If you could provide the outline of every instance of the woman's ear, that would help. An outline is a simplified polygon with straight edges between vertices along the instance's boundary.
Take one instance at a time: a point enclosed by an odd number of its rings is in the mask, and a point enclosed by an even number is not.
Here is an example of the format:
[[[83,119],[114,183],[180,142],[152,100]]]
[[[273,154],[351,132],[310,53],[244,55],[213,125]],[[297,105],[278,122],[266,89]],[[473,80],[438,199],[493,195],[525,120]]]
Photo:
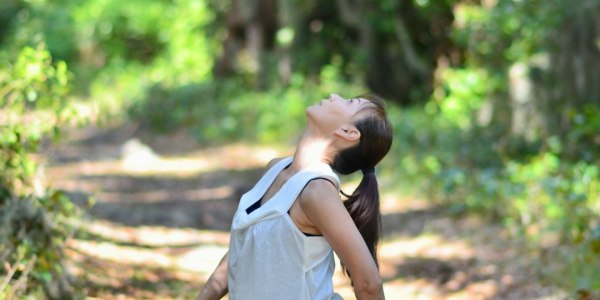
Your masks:
[[[361,134],[360,132],[355,126],[351,125],[343,125],[343,126],[339,128],[335,131],[335,135],[336,135],[346,140],[351,142],[358,141],[360,138]]]

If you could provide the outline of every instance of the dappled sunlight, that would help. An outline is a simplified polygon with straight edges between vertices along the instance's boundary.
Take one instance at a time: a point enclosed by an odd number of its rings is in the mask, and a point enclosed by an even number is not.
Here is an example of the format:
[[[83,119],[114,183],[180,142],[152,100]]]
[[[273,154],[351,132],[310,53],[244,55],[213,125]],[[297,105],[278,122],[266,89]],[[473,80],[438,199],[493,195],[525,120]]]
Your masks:
[[[387,299],[555,299],[600,300],[600,71],[600,0],[525,1],[521,0],[292,1],[196,0],[9,0],[0,2],[0,277],[0,299],[192,299],[228,246],[231,222],[243,195],[255,185],[271,159],[290,155],[306,132],[320,137],[302,145],[313,155],[312,143],[336,147],[347,142],[335,137],[353,125],[318,100],[337,92],[349,100],[384,98],[390,129],[375,119],[350,116],[361,134],[357,158],[375,168],[380,195],[381,220],[380,269]],[[345,299],[354,299],[350,280],[336,270],[334,287]],[[364,177],[360,172],[341,177],[343,194],[352,194]]]
[[[189,298],[196,295],[202,282],[206,281],[228,248],[229,232],[209,230],[178,229],[155,226],[147,226],[134,228],[100,220],[89,220],[74,224],[80,228],[79,238],[69,241],[67,253],[71,259],[68,268],[80,280],[87,280],[86,287],[104,289],[100,293],[102,299],[110,299],[119,295],[118,299],[163,298],[171,298],[186,294]],[[93,291],[89,294],[94,295],[100,291]]]
[[[117,158],[113,159],[92,161],[88,160],[63,164],[50,167],[49,177],[55,176],[94,175],[128,175],[135,176],[152,175],[174,177],[192,177],[204,173],[208,173],[221,170],[240,170],[252,168],[262,168],[273,158],[282,156],[283,151],[275,148],[261,147],[241,144],[214,149],[202,150],[180,157],[155,157],[151,159],[144,155],[138,158],[131,157],[124,159]]]
[[[511,290],[520,278],[511,274],[498,265],[501,261],[486,262],[487,252],[496,252],[495,256],[508,261],[513,258],[497,248],[484,248],[482,235],[471,235],[470,239],[457,237],[471,232],[456,232],[457,236],[451,237],[451,241],[439,234],[430,233],[415,237],[403,237],[384,240],[379,251],[384,288],[387,298],[394,299],[487,299],[493,298],[503,291]],[[103,269],[103,273],[87,274],[88,278],[99,284],[117,289],[134,273],[150,282],[155,282],[162,272],[182,282],[205,281],[227,250],[229,234],[225,232],[188,229],[177,229],[157,227],[141,227],[133,228],[104,221],[94,221],[87,225],[79,224],[81,228],[96,236],[95,240],[85,240],[77,239],[68,245],[73,256],[85,256],[88,260],[84,265],[92,261],[119,266],[126,269],[114,275],[112,268]],[[348,278],[341,273],[339,260],[336,255],[336,271],[334,277],[334,289],[346,299],[355,299]],[[462,225],[444,224],[457,231]],[[488,231],[483,234],[495,233],[497,237],[500,231],[492,232]],[[430,230],[436,230],[434,225]]]
[[[166,157],[152,156],[151,158],[146,154],[141,154],[137,158],[135,154],[125,157],[121,160],[122,168],[122,174],[154,174],[164,176],[193,176],[202,173],[213,172],[219,170],[237,170],[251,168],[264,167],[272,158],[281,156],[281,151],[273,148],[261,147],[249,145],[239,144],[220,147],[215,149],[203,150],[188,155],[188,157]]]
[[[240,196],[251,187],[264,170],[265,166],[269,160],[284,153],[285,147],[260,146],[240,143],[213,147],[201,147],[192,141],[190,137],[178,134],[165,136],[153,135],[151,140],[131,135],[136,131],[130,124],[105,129],[91,128],[73,130],[72,137],[65,145],[54,150],[52,160],[47,163],[47,181],[57,188],[64,189],[74,202],[85,208],[90,203],[94,204],[87,211],[94,217],[129,226],[146,226],[159,225],[171,227],[180,227],[227,230]],[[173,145],[188,150],[185,152],[172,152]]]
[[[380,202],[382,214],[387,214],[410,210],[423,210],[435,206],[431,202],[425,201],[421,199],[402,197],[396,193],[386,192],[385,187],[382,187],[382,193]]]
[[[216,170],[218,165],[215,163],[200,159],[188,159],[182,158],[164,159],[160,158],[152,159],[148,159],[144,156],[139,158],[133,158],[122,160],[122,174],[148,174],[180,176],[191,176],[196,175],[199,173]]]
[[[146,203],[161,202],[173,199],[179,199],[185,201],[200,201],[214,199],[222,199],[227,198],[233,195],[233,189],[229,186],[222,186],[224,187],[208,188],[204,188],[186,191],[158,190],[136,192],[132,193],[128,193],[127,197],[130,202],[142,202]],[[103,192],[102,197],[103,201],[108,202],[118,202],[122,201],[122,192]]]
[[[379,254],[383,260],[391,260],[400,257],[410,257],[414,256],[429,257],[434,257],[440,259],[470,259],[474,257],[474,249],[466,242],[462,240],[452,241],[446,240],[437,235],[423,235],[415,238],[401,238],[386,241],[380,248]]]
[[[93,206],[85,211],[88,216],[75,224],[80,229],[74,239],[68,243],[69,268],[87,290],[88,295],[105,299],[176,298],[179,294],[192,299],[228,249],[230,223],[241,195],[249,189],[264,172],[264,167],[270,159],[291,152],[285,148],[234,144],[208,148],[194,148],[188,145],[187,151],[173,155],[160,149],[176,142],[186,144],[180,136],[169,138],[161,137],[159,142],[136,142],[127,159],[120,148],[133,138],[125,133],[113,132],[99,140],[89,134],[78,142],[65,159],[49,163],[46,176],[58,187],[65,189],[75,203],[84,204],[87,197],[94,197]],[[526,257],[518,258],[517,246],[510,243],[506,231],[498,226],[493,226],[476,217],[451,218],[445,206],[422,199],[401,196],[391,187],[382,186],[381,203],[383,230],[383,241],[379,248],[380,266],[386,297],[390,299],[485,299],[511,297],[511,290],[532,291],[540,289],[540,284],[531,281],[538,275],[523,272],[529,265]],[[356,299],[349,278],[342,274],[339,260],[336,255],[336,269],[333,280],[335,290],[346,299]],[[342,190],[352,192],[361,179],[357,174],[343,178]],[[141,160],[130,159],[140,154]],[[57,157],[64,154],[59,147]],[[550,295],[553,291],[545,291],[542,295]]]
[[[82,235],[91,235],[96,239],[98,238],[116,243],[133,244],[146,247],[176,247],[189,246],[199,244],[228,245],[229,241],[229,231],[199,230],[180,228],[173,228],[154,226],[150,226],[132,227],[120,225],[112,222],[99,220],[95,220],[91,222],[87,221],[81,221],[76,224],[82,232]]]
[[[176,260],[176,264],[179,269],[188,270],[203,274],[205,277],[205,281],[210,276],[222,258],[228,250],[228,246],[206,246],[202,247],[197,247],[178,256]]]
[[[74,240],[69,243],[69,247],[88,256],[92,256],[98,258],[109,261],[133,265],[153,267],[159,267],[166,268],[174,266],[174,259],[168,255],[161,253],[137,247],[115,245],[114,243],[106,242],[88,241],[78,240]]]
[[[119,245],[109,242],[74,240],[69,243],[69,247],[75,251],[90,257],[94,257],[106,261],[133,266],[142,266],[146,268],[161,268],[192,272],[206,280],[223,256],[227,251],[227,246],[206,245],[191,247],[170,253],[169,249],[150,249],[137,246],[129,246]]]
[[[88,299],[170,299],[182,297],[191,298],[195,296],[205,280],[204,276],[200,276],[193,272],[166,267],[158,267],[154,264],[128,264],[123,261],[105,260],[81,251],[67,248],[66,253],[70,258],[67,265],[69,272],[74,275],[81,284]]]
[[[104,221],[95,221],[77,224],[83,232],[82,236],[93,235],[91,240],[78,238],[69,242],[67,253],[71,259],[68,267],[72,274],[85,281],[88,288],[103,288],[102,299],[110,299],[117,296],[118,299],[162,298],[171,298],[186,294],[189,298],[196,295],[202,282],[206,281],[226,251],[229,237],[229,232],[183,229],[177,229],[158,227],[145,227],[133,228]],[[100,291],[89,291],[92,296]]]

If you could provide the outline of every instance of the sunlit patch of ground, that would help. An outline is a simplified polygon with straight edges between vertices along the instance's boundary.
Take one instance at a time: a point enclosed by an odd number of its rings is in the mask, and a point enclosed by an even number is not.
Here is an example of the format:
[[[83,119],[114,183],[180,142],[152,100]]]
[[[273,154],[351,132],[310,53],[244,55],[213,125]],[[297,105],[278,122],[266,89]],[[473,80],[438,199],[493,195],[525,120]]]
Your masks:
[[[88,128],[70,133],[64,143],[47,151],[45,155],[51,155],[46,174],[55,187],[64,189],[83,208],[89,196],[95,197],[95,204],[77,224],[79,230],[74,239],[68,242],[68,269],[74,277],[78,290],[91,299],[193,299],[227,249],[229,238],[228,229],[239,198],[260,176],[267,161],[274,157],[290,154],[290,149],[262,147],[241,144],[207,148],[179,133],[169,136],[148,136],[138,132],[133,124],[110,129]],[[566,299],[565,293],[555,288],[544,286],[535,265],[501,227],[474,217],[451,218],[445,208],[420,199],[404,198],[392,193],[383,193],[382,200],[383,243],[380,247],[380,267],[387,299]],[[354,299],[349,279],[340,273],[338,260],[334,280],[335,290],[346,299]],[[351,179],[342,188],[349,192],[358,183]]]
[[[89,299],[191,299],[197,294],[197,290],[204,282],[204,278],[193,272],[185,271],[173,267],[159,266],[152,264],[130,264],[127,259],[129,256],[127,252],[120,249],[113,249],[117,255],[122,255],[124,259],[105,259],[98,257],[99,249],[92,252],[81,252],[77,250],[70,249],[67,253],[70,259],[68,271],[76,278],[75,282],[81,293]]]

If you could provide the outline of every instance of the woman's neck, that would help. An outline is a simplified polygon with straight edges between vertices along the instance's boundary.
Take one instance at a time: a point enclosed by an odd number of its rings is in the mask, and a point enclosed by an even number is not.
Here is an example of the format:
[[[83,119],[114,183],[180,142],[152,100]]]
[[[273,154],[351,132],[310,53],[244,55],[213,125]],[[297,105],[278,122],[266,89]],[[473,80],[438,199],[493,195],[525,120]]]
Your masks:
[[[313,134],[309,129],[302,134],[294,155],[292,163],[288,169],[294,173],[312,164],[322,162],[320,163],[332,164],[334,156],[333,158],[334,153],[331,140],[327,138]]]

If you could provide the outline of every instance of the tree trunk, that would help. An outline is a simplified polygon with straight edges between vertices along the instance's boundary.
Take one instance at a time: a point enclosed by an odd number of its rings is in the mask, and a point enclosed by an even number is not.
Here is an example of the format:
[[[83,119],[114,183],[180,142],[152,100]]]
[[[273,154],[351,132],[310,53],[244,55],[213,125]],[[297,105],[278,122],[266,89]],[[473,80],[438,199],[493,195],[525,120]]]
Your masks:
[[[274,42],[274,34],[277,29],[277,6],[275,0],[231,0],[231,8],[226,14],[226,20],[227,34],[223,44],[223,49],[215,64],[215,76],[220,77],[242,73],[252,74],[256,77],[255,86],[262,88],[266,88],[268,81],[268,73],[267,62],[265,53],[273,48]]]

